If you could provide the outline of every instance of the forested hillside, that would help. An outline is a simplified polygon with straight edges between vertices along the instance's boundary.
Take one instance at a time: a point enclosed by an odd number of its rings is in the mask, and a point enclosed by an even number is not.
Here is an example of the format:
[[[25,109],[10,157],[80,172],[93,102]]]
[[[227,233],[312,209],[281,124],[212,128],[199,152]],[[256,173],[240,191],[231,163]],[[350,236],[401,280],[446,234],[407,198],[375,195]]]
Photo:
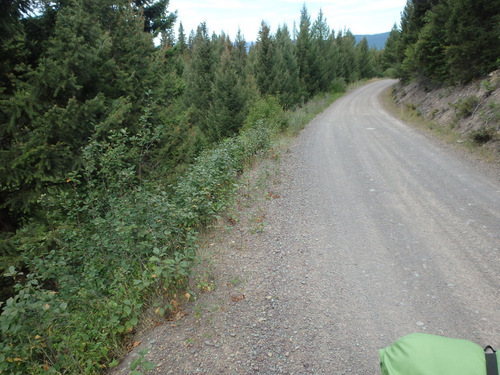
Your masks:
[[[3,3],[0,18],[0,256],[3,270],[0,325],[0,372],[8,374],[48,373],[69,374],[103,372],[116,362],[116,354],[124,339],[135,329],[145,302],[173,292],[185,282],[195,254],[197,230],[224,209],[228,196],[234,191],[236,178],[250,158],[269,147],[272,135],[288,128],[288,114],[318,94],[343,91],[348,83],[379,74],[380,52],[369,49],[365,39],[356,46],[354,37],[349,31],[334,33],[321,12],[313,22],[304,6],[295,39],[286,25],[274,31],[263,21],[256,41],[247,52],[245,37],[211,34],[204,23],[190,33],[168,8],[168,0],[37,0],[11,0]],[[156,313],[161,316],[173,306],[169,301],[155,306]]]
[[[446,83],[451,84],[466,83],[475,78],[486,75],[500,67],[500,0],[438,0],[408,0],[403,12],[400,27],[394,27],[386,43],[383,61],[384,69],[390,69],[389,73],[406,81],[412,79],[429,80],[435,83]]]
[[[493,152],[493,159],[497,159],[500,151],[500,83],[498,71],[500,67],[500,0],[489,1],[455,0],[408,0],[402,15],[400,28],[394,27],[386,43],[382,63],[385,74],[402,79],[395,91],[395,100],[419,117],[425,118],[433,128],[449,135],[458,142],[483,147]]]
[[[366,35],[355,35],[355,36],[357,43],[361,42],[365,37],[367,41],[370,48],[372,47],[380,50],[384,50],[385,44],[390,33],[389,31],[385,33]]]

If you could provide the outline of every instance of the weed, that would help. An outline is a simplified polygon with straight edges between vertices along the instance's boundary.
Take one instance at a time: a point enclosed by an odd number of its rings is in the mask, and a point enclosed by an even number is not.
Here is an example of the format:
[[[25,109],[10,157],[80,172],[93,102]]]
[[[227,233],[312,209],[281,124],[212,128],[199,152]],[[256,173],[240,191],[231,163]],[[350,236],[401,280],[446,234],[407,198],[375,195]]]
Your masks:
[[[481,86],[487,91],[493,91],[495,89],[494,85],[488,80],[486,79],[481,82]]]
[[[202,308],[198,305],[196,305],[193,309],[194,315],[196,318],[200,318],[202,313]]]
[[[498,124],[500,124],[500,103],[494,102],[496,101],[491,101],[488,106],[492,111],[492,120]]]
[[[474,114],[477,108],[480,103],[478,98],[476,96],[472,95],[464,99],[460,99],[457,103],[451,105],[455,108],[455,111],[457,118],[466,118]]]
[[[417,108],[415,104],[413,103],[405,103],[405,106],[407,110],[412,111],[416,111]]]
[[[130,375],[144,375],[156,368],[156,363],[146,360],[145,356],[149,351],[149,349],[141,349],[139,352],[139,357],[133,360],[130,365],[129,370],[130,368]]]
[[[240,280],[239,276],[233,276],[228,282],[228,286],[236,286],[240,285],[242,281]]]
[[[494,129],[490,128],[482,128],[480,129],[475,131],[470,134],[470,137],[475,143],[480,144],[484,144],[490,141],[494,138],[495,133]]]

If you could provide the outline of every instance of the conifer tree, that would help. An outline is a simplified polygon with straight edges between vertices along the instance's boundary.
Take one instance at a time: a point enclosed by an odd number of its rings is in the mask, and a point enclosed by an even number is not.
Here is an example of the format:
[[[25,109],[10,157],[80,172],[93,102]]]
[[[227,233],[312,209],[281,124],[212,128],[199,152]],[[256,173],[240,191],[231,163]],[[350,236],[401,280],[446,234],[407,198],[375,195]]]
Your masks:
[[[213,102],[210,107],[209,118],[208,135],[211,140],[218,141],[237,133],[243,124],[247,113],[247,91],[242,77],[238,75],[238,52],[229,39],[226,39],[225,47],[220,59],[217,71],[215,73],[213,88]]]
[[[311,74],[311,65],[310,67],[312,51],[311,50],[311,44],[310,29],[311,23],[309,14],[305,4],[304,3],[301,13],[299,27],[299,31],[297,37],[296,50],[297,48],[297,58],[301,83],[305,89],[308,97],[311,91],[313,86]]]
[[[341,70],[340,76],[344,78],[348,83],[356,81],[359,77],[359,73],[358,62],[356,58],[356,43],[354,35],[349,31],[351,30],[347,30],[343,33],[339,32],[337,37],[337,41],[339,45],[340,60],[340,64]]]
[[[397,25],[395,23],[385,44],[381,62],[383,71],[386,71],[392,67],[393,71],[392,75],[396,75],[400,65],[403,60],[403,56],[398,54],[398,46],[399,40],[401,33]]]
[[[236,62],[236,67],[238,74],[244,81],[246,78],[246,70],[248,54],[247,51],[247,43],[239,28],[235,40],[235,46],[236,50],[234,51]]]
[[[273,81],[272,74],[275,62],[275,51],[271,34],[270,33],[270,27],[262,20],[255,49],[256,56],[255,63],[253,67],[254,74],[259,90],[262,95],[267,95],[272,93],[272,85]]]
[[[450,10],[447,0],[442,0],[438,5],[434,6],[432,10],[428,11],[424,17],[425,24],[420,31],[418,39],[415,44],[407,49],[407,53],[404,62],[404,69],[413,71],[415,75],[419,75],[440,82],[447,80],[449,77],[449,67],[446,59],[445,52],[446,47],[445,42],[445,35],[443,32],[443,25],[445,25],[448,19]]]
[[[180,22],[178,32],[178,42],[177,40],[178,51],[180,54],[184,54],[186,51],[188,47],[185,34],[184,29],[182,22]]]
[[[272,73],[273,78],[272,91],[277,97],[280,103],[283,108],[290,108],[299,103],[302,93],[299,74],[299,70],[295,53],[295,47],[291,39],[287,26],[285,25],[277,30],[275,38],[276,52],[276,62],[274,65]]]
[[[328,87],[328,91],[334,90],[334,91],[339,89],[331,87],[332,83],[336,82],[338,79],[343,80],[341,69],[341,60],[339,44],[336,38],[335,32],[331,31],[327,39],[325,55],[326,55],[326,63]]]
[[[359,69],[359,78],[363,79],[372,78],[374,75],[374,63],[371,55],[369,50],[368,43],[365,36],[356,47],[357,56],[357,65]]]
[[[158,36],[159,34],[163,34],[163,38],[167,38],[171,31],[176,18],[176,13],[170,13],[167,11],[170,0],[134,0],[135,10],[135,14],[143,14],[144,32],[151,33],[155,36]]]
[[[320,9],[317,19],[314,22],[311,28],[311,49],[310,66],[311,82],[314,85],[309,88],[312,95],[318,92],[326,92],[328,89],[331,81],[330,76],[329,65],[327,61],[329,44],[327,42],[330,32],[326,19],[324,17],[322,10]]]
[[[445,54],[450,67],[450,73],[455,81],[466,82],[477,76],[484,75],[498,68],[497,61],[500,55],[500,0],[456,0],[450,2],[451,9],[446,25],[446,47]]]
[[[190,113],[190,118],[193,125],[200,129],[201,133],[206,137],[207,142],[212,142],[214,139],[209,138],[210,130],[206,115],[209,111],[213,100],[213,94],[212,87],[215,75],[216,59],[213,44],[208,35],[208,30],[205,22],[198,26],[197,31],[192,43],[191,54],[191,59],[185,70],[184,77],[185,77],[186,87],[184,96],[186,105]]]
[[[418,40],[418,36],[421,29],[425,25],[424,17],[427,11],[429,11],[439,0],[408,0],[401,15],[401,37],[399,43],[399,54],[404,55],[407,48],[412,45]]]
[[[15,78],[16,89],[8,101],[2,101],[2,110],[5,115],[4,132],[8,141],[2,144],[3,157],[0,166],[1,206],[22,212],[31,209],[42,192],[53,187],[64,186],[68,173],[78,167],[80,150],[86,143],[96,124],[100,123],[103,130],[125,127],[138,132],[137,124],[143,108],[143,101],[147,91],[154,90],[164,81],[157,75],[161,64],[152,41],[153,36],[143,31],[144,22],[142,16],[126,0],[72,0],[49,5],[45,8],[49,15],[56,11],[54,28],[49,39],[42,44],[43,50],[37,60],[22,77]]]
[[[402,15],[401,26],[401,31],[397,44],[396,59],[398,64],[402,61],[399,76],[407,81],[410,77],[429,78],[438,82],[446,81],[451,83],[466,82],[497,68],[500,45],[500,0],[485,1],[460,0],[456,1],[442,0],[426,0],[416,1],[409,0]],[[392,51],[388,50],[388,57]]]

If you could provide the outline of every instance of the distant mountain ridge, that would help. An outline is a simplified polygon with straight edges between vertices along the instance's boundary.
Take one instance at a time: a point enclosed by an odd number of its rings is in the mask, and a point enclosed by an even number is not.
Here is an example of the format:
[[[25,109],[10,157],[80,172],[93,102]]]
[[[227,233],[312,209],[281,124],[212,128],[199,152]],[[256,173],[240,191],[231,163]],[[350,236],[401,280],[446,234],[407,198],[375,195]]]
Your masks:
[[[369,48],[375,47],[379,50],[383,50],[385,46],[386,40],[388,39],[390,32],[386,32],[384,33],[369,35],[354,35],[356,40],[356,44],[357,44],[364,38],[366,38],[368,43]]]

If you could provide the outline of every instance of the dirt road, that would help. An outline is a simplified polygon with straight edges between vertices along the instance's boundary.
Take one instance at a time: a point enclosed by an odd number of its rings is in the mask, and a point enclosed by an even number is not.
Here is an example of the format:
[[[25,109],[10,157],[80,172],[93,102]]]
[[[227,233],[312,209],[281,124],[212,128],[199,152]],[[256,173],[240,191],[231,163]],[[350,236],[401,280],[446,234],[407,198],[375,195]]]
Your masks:
[[[281,163],[279,179],[268,199],[259,203],[257,213],[265,223],[261,231],[249,230],[249,223],[256,222],[255,215],[245,223],[239,221],[232,232],[213,239],[215,291],[201,295],[188,309],[188,316],[176,322],[165,324],[143,337],[141,346],[151,348],[149,358],[158,364],[155,374],[310,374],[378,374],[378,350],[411,332],[424,332],[471,340],[483,346],[489,344],[500,349],[500,182],[465,158],[459,158],[409,126],[390,116],[381,107],[378,95],[394,81],[379,81],[357,89],[341,98],[306,127]]]

